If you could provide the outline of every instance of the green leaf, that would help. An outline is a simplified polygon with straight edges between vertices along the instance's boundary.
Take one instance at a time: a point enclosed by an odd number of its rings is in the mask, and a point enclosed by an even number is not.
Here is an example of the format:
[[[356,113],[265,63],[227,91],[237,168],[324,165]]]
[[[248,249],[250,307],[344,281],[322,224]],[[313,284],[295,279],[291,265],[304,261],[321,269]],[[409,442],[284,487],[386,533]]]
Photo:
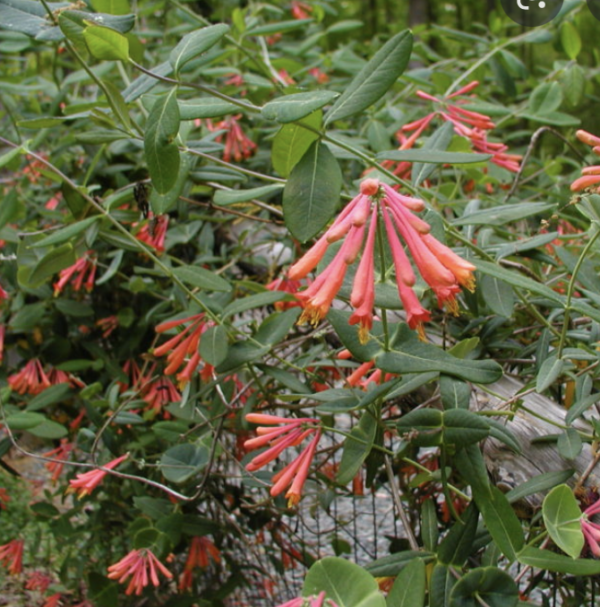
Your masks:
[[[202,359],[211,365],[217,366],[226,359],[228,350],[228,341],[227,332],[222,325],[218,325],[209,328],[202,334],[199,347],[199,352]]]
[[[338,202],[342,184],[342,174],[338,163],[334,156],[324,144],[315,141],[292,171],[285,186],[283,194],[283,209],[285,224],[293,236],[302,242],[306,242],[324,228],[333,215]]]
[[[562,102],[562,93],[558,82],[546,82],[537,86],[529,97],[528,108],[530,113],[537,116],[546,115],[553,112],[559,108]]]
[[[463,409],[454,408],[443,412],[443,421],[444,431],[443,440],[444,444],[453,444],[461,447],[467,445],[478,442],[489,436],[489,426],[486,420],[481,417],[474,412]]]
[[[553,290],[545,285],[521,274],[518,272],[504,268],[495,263],[474,259],[473,262],[479,271],[483,273],[503,280],[514,287],[522,288],[541,296],[561,304],[563,303],[561,296]]]
[[[205,290],[226,292],[231,290],[231,284],[218,275],[204,268],[196,266],[181,266],[173,269],[174,276],[186,284],[195,287]]]
[[[440,392],[443,406],[446,410],[455,408],[468,409],[471,395],[471,388],[468,383],[443,375],[440,378]]]
[[[439,537],[438,522],[435,502],[433,498],[429,498],[423,501],[421,509],[421,520],[420,533],[422,542],[425,548],[430,551],[434,551],[436,550]]]
[[[126,15],[130,12],[129,0],[92,0],[92,5],[95,11],[116,15]]]
[[[196,474],[205,467],[209,459],[209,452],[207,447],[203,445],[195,445],[188,443],[175,446],[169,449],[162,455],[159,466],[163,475],[168,481],[179,484],[183,483]]]
[[[340,557],[325,557],[312,565],[306,576],[303,587],[302,595],[306,597],[317,595],[322,591],[326,591],[326,597],[334,601],[338,607],[386,607],[386,602],[379,590],[378,585],[372,575],[357,565]],[[348,583],[349,579],[353,583]]]
[[[563,433],[559,435],[557,442],[557,446],[559,454],[566,459],[570,459],[571,460],[577,458],[581,452],[583,445],[582,439],[578,431],[573,428],[567,428]]]
[[[505,495],[496,486],[491,486],[488,493],[474,492],[475,500],[480,511],[487,529],[498,547],[510,562],[514,561],[518,552],[523,548],[524,538],[521,524]]]
[[[406,432],[410,435],[410,441],[417,446],[435,446],[441,444],[442,440],[443,424],[443,413],[436,409],[431,409],[425,408],[411,411],[401,417],[397,424],[398,430],[401,436]]]
[[[12,431],[30,430],[47,421],[45,416],[41,414],[33,412],[20,412],[8,416],[6,419],[6,423]]]
[[[166,516],[173,512],[174,505],[169,500],[161,498],[156,498],[145,496],[137,496],[133,498],[134,506],[140,510],[144,514],[155,520],[157,520]]]
[[[538,203],[526,202],[496,206],[464,215],[452,221],[452,225],[497,225],[499,226],[528,217],[539,214],[555,209],[556,205],[553,203],[536,202]]]
[[[178,101],[181,120],[190,120],[212,118],[219,117],[236,112],[240,112],[240,107],[234,104],[215,97],[202,97],[190,100],[182,100]]]
[[[58,272],[72,265],[76,262],[76,258],[73,247],[70,243],[66,243],[49,251],[34,267],[29,277],[28,281],[31,286],[38,285]]]
[[[287,123],[296,121],[309,115],[315,111],[330,103],[340,95],[336,92],[323,90],[318,90],[309,92],[292,94],[271,101],[264,105],[261,111],[262,117],[266,119],[282,123]]]
[[[483,604],[489,607],[514,607],[519,602],[519,590],[517,585],[509,574],[495,567],[479,567],[471,570],[455,584],[450,593],[449,602],[449,607],[479,607]]]
[[[68,429],[63,425],[51,420],[45,420],[44,422],[28,430],[29,433],[39,438],[49,439],[53,440],[62,438],[68,435]]]
[[[308,116],[298,123],[294,124],[289,124],[282,127],[274,138],[271,154],[271,160],[274,168],[282,177],[287,178],[296,165],[305,154],[309,148],[319,137],[318,133],[303,127],[303,124],[317,130],[321,128],[322,113],[319,111]]]
[[[377,155],[377,159],[399,161],[414,162],[436,164],[468,164],[482,162],[489,160],[493,156],[489,154],[484,154],[460,152],[451,152],[420,149],[411,149],[409,150],[394,150],[383,152]]]
[[[436,371],[476,383],[491,383],[498,380],[502,375],[502,368],[494,360],[469,360],[468,364],[446,352],[440,348],[431,344],[421,342],[415,334],[406,325],[402,325],[394,342],[393,351],[379,355],[376,359],[376,366],[386,372],[402,374],[407,373],[422,373]]]
[[[71,394],[71,387],[68,382],[64,382],[49,387],[29,401],[26,408],[27,411],[36,411],[44,409],[60,401],[66,400]]]
[[[2,199],[0,203],[0,230],[8,223],[13,221],[18,215],[22,206],[18,199],[16,188],[12,188]]]
[[[180,121],[179,110],[176,97],[177,89],[173,88],[169,93],[156,100],[148,117],[144,143],[145,156],[153,186],[159,194],[166,194],[176,183],[178,176],[180,164],[180,154],[175,140],[178,134]]]
[[[34,248],[45,247],[63,243],[70,240],[84,231],[101,217],[97,215],[82,220],[55,231],[49,235],[29,245],[30,248]]]
[[[574,475],[574,470],[570,469],[567,470],[555,471],[540,474],[516,487],[505,494],[511,504],[523,498],[536,493],[545,491],[560,484],[565,482]]]
[[[391,590],[386,599],[387,607],[423,607],[425,598],[426,582],[426,572],[424,560],[417,558],[408,563],[403,569],[397,577]],[[429,499],[426,503],[430,503]]]
[[[130,129],[131,125],[131,119],[130,121],[129,111],[121,93],[113,83],[107,80],[103,80],[104,90],[107,100],[117,119],[126,129]]]
[[[174,185],[164,194],[160,194],[153,188],[150,195],[150,206],[155,215],[160,215],[167,212],[176,205],[188,180],[189,173],[195,162],[195,158],[190,154],[183,154],[181,158],[179,169]]]
[[[541,366],[536,378],[536,391],[541,394],[541,393],[554,384],[561,375],[564,367],[564,360],[558,359],[554,356],[547,358]]]
[[[229,31],[229,26],[225,24],[215,24],[189,33],[185,35],[171,52],[169,56],[169,61],[176,75],[187,62],[188,62],[209,49],[222,39]]]
[[[325,122],[328,124],[333,121],[347,118],[363,111],[381,98],[403,73],[408,63],[412,49],[413,37],[409,30],[404,30],[391,38],[361,70],[337,100],[327,114]]]
[[[436,130],[427,140],[421,149],[424,151],[445,151],[453,138],[454,132],[454,127],[450,122],[446,122]],[[436,168],[435,164],[429,163],[422,163],[418,162],[413,164],[411,176],[413,185],[418,186],[429,177]]]
[[[434,566],[429,583],[429,607],[448,607],[449,595],[456,581],[451,572],[448,566],[438,563]]]
[[[238,299],[226,306],[222,313],[222,319],[252,309],[272,304],[285,298],[285,293],[274,291],[266,291]]]
[[[582,46],[581,38],[577,29],[571,21],[564,21],[561,26],[560,31],[560,37],[563,48],[569,59],[574,60],[580,53]]]
[[[556,487],[545,497],[542,508],[543,519],[548,533],[557,546],[574,559],[580,555],[585,542],[581,526],[582,513],[580,508],[571,488],[563,484]]]
[[[83,37],[90,53],[96,58],[102,60],[112,60],[129,61],[129,42],[126,36],[110,28],[96,25],[92,25],[85,28],[83,32]]]
[[[312,18],[304,19],[285,21],[281,21],[274,23],[252,27],[244,32],[245,36],[271,35],[277,33],[282,33],[292,31],[299,29],[304,29],[309,24],[313,22]]]
[[[349,435],[344,442],[343,454],[336,480],[341,485],[345,485],[351,481],[355,476],[371,451],[376,434],[377,428],[377,420],[372,412],[368,409],[363,412],[358,424],[353,427]]]
[[[423,550],[415,551],[408,550],[388,555],[366,564],[365,569],[375,577],[390,577],[398,575],[401,570],[410,562],[418,558],[425,559],[429,561],[435,556],[434,554]]]
[[[216,204],[223,206],[244,202],[254,199],[259,199],[268,195],[278,192],[284,187],[283,184],[274,184],[270,185],[243,190],[216,190],[213,199]]]
[[[512,287],[503,281],[491,276],[483,275],[479,283],[479,289],[486,303],[494,313],[507,318],[511,317],[514,311],[515,298]]]
[[[474,502],[471,502],[459,520],[455,522],[441,542],[437,552],[437,557],[439,562],[447,565],[452,565],[458,567],[462,567],[471,553],[474,540],[476,536],[479,513]]]
[[[553,552],[532,547],[527,547],[520,551],[518,555],[518,561],[522,564],[541,569],[578,576],[596,575],[600,574],[600,560],[586,559],[576,559]]]

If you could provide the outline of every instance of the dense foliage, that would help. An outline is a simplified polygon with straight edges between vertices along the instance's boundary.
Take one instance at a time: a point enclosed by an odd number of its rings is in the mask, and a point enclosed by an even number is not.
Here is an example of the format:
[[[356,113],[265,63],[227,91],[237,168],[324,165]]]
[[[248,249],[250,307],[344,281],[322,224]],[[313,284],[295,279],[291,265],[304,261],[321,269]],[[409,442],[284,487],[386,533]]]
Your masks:
[[[600,304],[599,255],[600,189],[597,52],[587,5],[568,0],[551,24],[521,30],[497,9],[468,24],[460,7],[435,6],[440,22],[407,29],[393,25],[396,8],[374,3],[363,22],[360,2],[221,3],[213,10],[195,2],[107,0],[55,3],[33,0],[0,0],[0,243],[0,455],[0,582],[18,605],[264,605],[351,607],[512,605],[589,604],[600,565],[596,461]],[[399,529],[376,558],[357,557],[361,534],[348,532],[343,504],[364,502],[370,494],[379,513],[393,508]],[[304,532],[320,511],[330,514],[336,526],[313,542]],[[499,478],[490,445],[507,454],[508,481]],[[531,434],[516,426],[525,417]]]

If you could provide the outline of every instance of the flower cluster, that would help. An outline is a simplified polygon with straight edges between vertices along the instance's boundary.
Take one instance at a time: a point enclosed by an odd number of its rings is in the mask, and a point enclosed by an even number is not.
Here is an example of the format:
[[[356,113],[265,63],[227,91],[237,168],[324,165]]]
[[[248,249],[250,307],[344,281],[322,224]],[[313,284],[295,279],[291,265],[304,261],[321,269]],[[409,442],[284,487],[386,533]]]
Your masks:
[[[479,81],[473,81],[464,87],[442,99],[436,97],[419,90],[415,93],[421,98],[440,104],[441,108],[420,119],[403,126],[401,130],[405,133],[411,132],[418,137],[434,118],[438,116],[453,125],[455,133],[469,139],[474,150],[480,153],[493,155],[490,161],[512,172],[518,172],[522,156],[507,153],[508,145],[498,142],[490,142],[487,138],[487,132],[495,127],[490,117],[484,114],[467,109],[462,105],[468,100],[460,99],[451,104],[450,100],[469,93],[478,86]]]
[[[216,137],[216,141],[220,144],[224,138],[223,160],[229,162],[233,158],[237,163],[252,156],[257,149],[257,145],[245,135],[239,123],[241,115],[231,116],[215,125],[209,120],[206,121],[207,128],[211,131],[223,130],[226,132]]]
[[[82,498],[91,493],[102,481],[107,474],[107,470],[98,469],[94,469],[86,473],[78,474],[75,479],[70,480],[68,492],[76,491],[79,498]],[[102,466],[109,470],[113,469],[128,457],[129,453],[127,453]]]
[[[36,395],[52,385],[51,381],[45,372],[39,359],[31,359],[20,371],[9,376],[8,381],[10,387],[20,395],[27,393],[32,395]]]
[[[600,524],[591,521],[587,518],[600,513],[600,500],[597,500],[584,510],[580,520],[581,528],[585,539],[590,549],[595,557],[600,557]]]
[[[16,575],[22,572],[22,564],[24,541],[22,540],[13,540],[1,546],[0,547],[0,563],[5,567],[11,575]]]
[[[208,567],[210,559],[219,564],[220,560],[220,553],[217,547],[207,537],[201,536],[195,536],[192,539],[189,551],[178,586],[180,591],[184,592],[192,587],[192,581],[193,571],[195,567],[204,568]]]
[[[123,583],[127,578],[131,576],[128,587],[125,592],[126,596],[134,593],[139,596],[150,580],[155,587],[161,585],[156,571],[161,573],[168,579],[172,579],[172,574],[158,559],[149,549],[141,549],[139,550],[133,550],[122,559],[116,563],[108,567],[108,578],[118,580],[119,583]]]
[[[54,285],[54,295],[57,296],[61,293],[70,281],[75,291],[79,291],[83,286],[88,292],[91,291],[94,285],[96,270],[96,260],[90,257],[91,251],[88,251],[86,255],[78,260],[72,265],[60,271],[58,280]]]
[[[600,165],[594,165],[582,168],[582,176],[576,180],[571,185],[571,191],[575,192],[590,188],[593,193],[600,193],[600,186],[596,187],[600,182]],[[596,155],[600,156],[600,137],[595,136],[584,130],[578,130],[576,133],[577,138],[582,142],[588,145],[592,146],[592,150]]]
[[[148,245],[156,250],[159,254],[164,252],[165,248],[165,241],[169,220],[169,215],[161,215],[155,216],[151,211],[148,216],[148,221],[144,223],[137,233],[135,235],[136,239]]]
[[[167,358],[167,366],[163,372],[167,375],[173,375],[183,366],[176,377],[182,389],[191,379],[193,374],[197,369],[201,360],[198,350],[201,336],[208,328],[203,312],[189,317],[160,323],[155,329],[157,333],[163,333],[189,323],[180,333],[154,349],[154,355],[158,357],[163,356],[168,353]]]
[[[279,607],[325,607],[326,605],[329,607],[337,607],[337,605],[332,599],[326,599],[326,592],[322,591],[317,595],[313,595],[309,597],[298,597],[278,606]]]
[[[306,289],[296,295],[305,308],[298,322],[316,325],[327,313],[334,298],[342,286],[348,266],[354,263],[362,249],[362,257],[355,273],[350,301],[354,311],[349,320],[350,324],[359,324],[359,335],[362,342],[366,341],[373,323],[375,294],[374,287],[375,277],[374,246],[378,223],[382,217],[395,269],[398,292],[406,313],[408,325],[422,334],[422,323],[430,319],[430,313],[422,307],[413,288],[417,278],[400,239],[405,243],[421,276],[434,292],[440,306],[444,305],[455,315],[458,311],[455,297],[464,286],[471,291],[474,287],[474,265],[463,259],[431,235],[429,225],[411,212],[424,210],[424,201],[400,194],[388,185],[372,178],[361,182],[361,193],[349,203],[325,233],[288,272],[288,277],[294,280],[303,278],[319,264],[330,244],[342,239],[343,243],[330,263]]]
[[[269,445],[268,449],[259,454],[246,465],[246,469],[251,472],[258,470],[278,457],[286,448],[299,445],[309,436],[314,435],[312,440],[299,456],[272,477],[273,485],[269,493],[274,497],[280,494],[287,488],[285,496],[288,500],[289,507],[297,504],[300,500],[303,487],[308,475],[311,463],[313,459],[322,433],[318,418],[303,418],[289,419],[282,417],[257,413],[246,414],[246,420],[251,423],[264,424],[256,429],[257,437],[244,442],[244,446],[248,451]],[[282,424],[278,428],[272,428],[275,424]]]

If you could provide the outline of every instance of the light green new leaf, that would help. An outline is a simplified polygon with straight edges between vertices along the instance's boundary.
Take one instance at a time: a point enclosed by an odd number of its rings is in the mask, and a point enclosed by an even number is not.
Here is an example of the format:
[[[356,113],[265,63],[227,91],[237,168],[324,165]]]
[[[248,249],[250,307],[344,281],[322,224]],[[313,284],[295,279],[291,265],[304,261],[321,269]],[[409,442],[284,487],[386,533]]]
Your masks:
[[[110,28],[96,25],[92,25],[85,28],[83,32],[83,37],[86,44],[91,55],[100,60],[113,60],[128,61],[129,57],[129,42],[126,36]]]
[[[574,559],[580,555],[584,545],[584,537],[581,527],[582,513],[571,488],[563,484],[552,489],[544,499],[542,510],[543,517],[546,528],[550,536],[557,546]]]
[[[295,166],[305,154],[313,142],[315,142],[319,137],[318,133],[303,127],[302,124],[305,124],[312,129],[317,130],[321,127],[322,115],[321,111],[317,111],[302,120],[301,122],[294,124],[288,124],[282,127],[274,138],[272,147],[271,158],[274,169],[283,177],[287,178]]]
[[[361,70],[328,112],[325,120],[325,124],[352,116],[363,111],[381,98],[403,73],[409,60],[412,49],[413,37],[409,30],[404,30],[391,38]]]
[[[173,88],[170,92],[157,100],[153,105],[147,121],[147,127],[144,140],[144,146],[145,156],[153,186],[159,194],[166,194],[176,183],[178,177],[180,164],[180,155],[179,150],[175,142],[179,129],[180,120],[178,103],[176,97],[177,90]]]
[[[379,590],[378,585],[373,576],[362,568],[347,560],[336,557],[326,557],[313,564],[307,574],[305,580],[302,593],[303,597],[309,597],[325,591],[327,598],[333,600],[338,607],[386,607],[386,602]]]
[[[285,224],[295,238],[303,242],[315,236],[330,220],[338,203],[342,184],[342,176],[338,161],[324,144],[315,141],[292,171],[285,186],[283,194],[283,210]]]
[[[229,30],[229,26],[225,24],[215,24],[189,33],[185,35],[171,52],[169,57],[169,61],[172,66],[176,75],[183,66],[183,65],[209,49],[222,39]]]

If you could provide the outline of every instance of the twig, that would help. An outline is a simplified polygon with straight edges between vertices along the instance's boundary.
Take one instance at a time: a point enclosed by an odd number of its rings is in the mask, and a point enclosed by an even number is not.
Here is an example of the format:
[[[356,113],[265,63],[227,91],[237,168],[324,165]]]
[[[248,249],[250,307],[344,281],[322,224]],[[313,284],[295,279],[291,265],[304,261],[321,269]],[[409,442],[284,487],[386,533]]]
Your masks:
[[[392,492],[393,499],[399,514],[401,521],[406,532],[409,544],[412,550],[419,551],[420,549],[419,545],[413,533],[410,521],[403,506],[398,486],[397,486],[393,471],[390,457],[387,454],[384,456],[385,460],[386,471]]]

